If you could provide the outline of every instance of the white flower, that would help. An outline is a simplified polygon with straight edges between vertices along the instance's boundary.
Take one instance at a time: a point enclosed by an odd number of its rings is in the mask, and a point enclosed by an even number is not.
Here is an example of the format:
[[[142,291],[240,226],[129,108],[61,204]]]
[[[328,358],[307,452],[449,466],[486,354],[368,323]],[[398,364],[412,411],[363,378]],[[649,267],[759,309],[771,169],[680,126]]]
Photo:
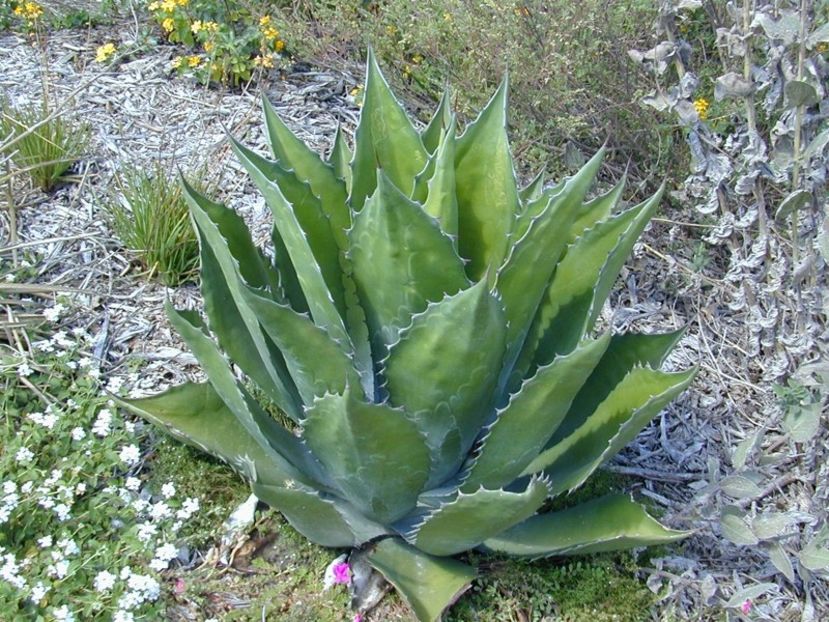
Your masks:
[[[167,569],[171,560],[175,559],[178,554],[178,549],[172,543],[166,543],[156,549],[154,562],[155,566],[151,563],[151,567],[159,571]]]
[[[116,394],[120,391],[124,382],[124,379],[120,377],[111,377],[108,381],[106,386],[106,390],[111,393]]]
[[[182,506],[176,513],[177,518],[184,520],[188,520],[194,513],[198,511],[200,506],[198,498],[186,498]]]
[[[6,494],[11,494],[17,492],[17,484],[13,481],[4,481],[3,486],[3,492]]]
[[[29,598],[32,603],[35,604],[39,603],[50,589],[48,586],[44,586],[43,582],[38,582],[31,590]]]
[[[174,484],[167,482],[162,486],[161,490],[162,494],[166,499],[170,499],[175,495],[176,491]]]
[[[76,427],[71,430],[70,434],[73,440],[77,441],[81,441],[86,437],[86,433],[82,427]]]
[[[169,567],[169,561],[163,560],[158,558],[154,558],[149,565],[151,569],[157,572],[161,572],[165,570]]]
[[[14,555],[10,553],[3,555],[3,563],[0,567],[0,578],[6,581],[21,590],[25,588],[27,582],[19,575],[20,565],[18,564]]]
[[[109,435],[113,414],[107,409],[101,409],[93,425],[92,430],[94,434],[100,437],[105,437]]]
[[[136,477],[130,476],[126,478],[125,485],[126,488],[131,491],[136,492],[140,489],[141,484],[141,480]]]
[[[51,547],[53,543],[53,539],[51,535],[47,535],[38,539],[37,542],[38,546],[42,548],[46,548]]]
[[[16,461],[24,464],[30,462],[34,458],[34,454],[31,450],[26,447],[22,447],[16,452],[15,457]]]
[[[132,613],[128,611],[118,609],[113,617],[113,622],[134,622],[134,617]]]
[[[67,349],[71,348],[75,346],[75,342],[69,339],[65,331],[58,331],[52,336],[52,340],[56,344],[62,348]]]
[[[52,307],[44,310],[43,314],[45,319],[50,322],[55,322],[59,319],[61,315],[66,308],[63,304],[57,303]]]
[[[59,521],[63,522],[67,521],[70,517],[70,508],[66,503],[61,503],[55,506],[54,511],[57,516]]]
[[[135,465],[140,459],[140,451],[137,445],[131,444],[122,447],[118,457],[125,463],[128,465]]]
[[[9,520],[11,513],[11,508],[7,506],[2,506],[0,509],[0,525],[4,524]]]
[[[131,576],[132,572],[130,566],[126,566],[121,569],[119,575],[122,580],[126,580],[127,579]]]
[[[104,570],[97,574],[94,580],[94,586],[97,592],[105,592],[110,590],[115,585],[116,576],[108,571]]]
[[[30,376],[33,372],[33,370],[27,363],[23,362],[18,366],[17,370],[17,374],[22,377],[26,377]]]
[[[30,493],[33,487],[33,482],[31,481],[26,481],[21,487],[21,493],[22,491],[25,495],[26,494]]]
[[[87,487],[86,483],[82,482],[79,482],[75,487],[75,488],[74,492],[76,496],[82,496],[86,491]]]
[[[137,536],[140,541],[145,543],[149,541],[157,532],[157,526],[151,523],[143,523],[138,526],[138,531]]]
[[[151,516],[155,519],[162,519],[171,516],[172,513],[168,505],[164,501],[160,501],[152,505]]]
[[[80,550],[75,541],[68,538],[64,538],[58,541],[57,546],[62,549],[67,556],[78,554]]]
[[[52,612],[56,622],[74,622],[75,618],[71,611],[69,610],[68,606],[64,605],[59,608],[54,608]]]
[[[49,566],[48,571],[50,575],[56,578],[61,579],[65,577],[68,573],[69,561],[64,559],[64,560],[57,561],[54,565]]]
[[[39,505],[45,509],[51,509],[55,507],[56,503],[51,497],[43,497],[38,501],[38,505]]]

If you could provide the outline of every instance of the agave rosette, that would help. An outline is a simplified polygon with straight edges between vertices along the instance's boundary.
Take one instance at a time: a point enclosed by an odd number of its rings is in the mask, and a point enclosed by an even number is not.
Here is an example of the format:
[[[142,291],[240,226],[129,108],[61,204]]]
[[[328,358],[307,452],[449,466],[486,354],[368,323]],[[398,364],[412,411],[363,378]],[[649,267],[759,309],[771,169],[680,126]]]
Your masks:
[[[258,249],[239,215],[184,186],[200,241],[205,323],[198,313],[167,308],[170,320],[201,363],[209,382],[183,385],[158,396],[126,402],[131,411],[168,428],[172,434],[228,462],[250,481],[253,491],[310,540],[329,547],[361,547],[368,562],[400,590],[421,620],[434,620],[468,584],[475,571],[451,556],[473,549],[530,557],[596,552],[676,540],[686,533],[664,528],[626,495],[611,495],[560,511],[540,512],[548,499],[578,488],[596,468],[621,449],[692,380],[693,370],[670,374],[659,369],[680,334],[594,334],[594,325],[626,257],[659,203],[660,193],[638,205],[618,210],[624,181],[603,196],[585,199],[604,155],[600,151],[575,176],[546,187],[541,177],[518,189],[506,132],[506,80],[479,116],[459,135],[445,96],[428,127],[418,132],[394,96],[369,53],[365,96],[352,154],[340,132],[326,161],[297,139],[265,100],[264,111],[273,159],[267,159],[233,140],[233,149],[273,213],[272,253]],[[288,427],[267,413],[274,404],[293,422]]]

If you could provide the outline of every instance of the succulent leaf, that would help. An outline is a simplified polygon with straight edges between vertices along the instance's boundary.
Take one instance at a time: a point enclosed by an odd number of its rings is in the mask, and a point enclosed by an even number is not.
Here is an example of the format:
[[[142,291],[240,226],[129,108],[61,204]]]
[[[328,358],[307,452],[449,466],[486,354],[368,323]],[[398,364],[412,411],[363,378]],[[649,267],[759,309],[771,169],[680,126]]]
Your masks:
[[[329,160],[329,164],[333,167],[335,173],[345,184],[347,194],[351,192],[352,174],[350,164],[353,155],[345,139],[341,126],[338,125],[332,150]]]
[[[548,495],[547,486],[542,479],[531,479],[523,492],[509,492],[502,489],[490,490],[481,488],[471,493],[459,492],[454,500],[443,505],[428,516],[407,539],[418,548],[428,554],[445,556],[456,554],[476,547],[487,539],[530,517],[541,507]]]
[[[286,302],[296,311],[300,313],[308,312],[309,308],[288,251],[280,235],[277,227],[273,226],[271,232],[271,240],[274,252],[273,265],[279,276],[279,286],[278,295],[273,297],[279,302]]]
[[[606,496],[560,511],[537,515],[484,542],[484,548],[489,551],[518,556],[536,558],[549,556],[593,553],[672,542],[688,536],[692,532],[667,529],[646,513],[644,509],[624,494]]]
[[[373,52],[369,49],[367,63],[367,72],[363,109],[355,136],[355,151],[352,163],[352,191],[350,200],[353,211],[360,211],[368,197],[372,195],[377,185],[376,169],[381,168],[395,186],[407,196],[411,196],[415,178],[427,165],[428,155],[418,134],[403,107],[396,99],[377,65]]]
[[[430,457],[425,441],[417,426],[402,410],[393,408],[386,404],[376,404],[359,401],[347,388],[343,395],[330,394],[317,399],[306,411],[306,418],[303,423],[303,435],[315,455],[319,457],[330,477],[344,498],[356,506],[367,516],[382,523],[392,523],[414,508],[418,495],[423,488],[429,475]]]
[[[607,335],[599,339],[585,342],[568,355],[556,358],[551,364],[538,370],[534,376],[524,382],[519,392],[511,396],[508,405],[498,413],[498,417],[488,430],[462,489],[467,492],[480,486],[487,488],[499,488],[512,482],[539,453],[567,414],[572,401],[601,358],[611,339]]]
[[[591,228],[599,222],[609,218],[621,198],[623,192],[626,184],[626,174],[611,190],[588,201],[583,203],[573,223],[570,227],[570,236],[569,243],[573,242],[587,230]]]
[[[434,154],[438,147],[441,140],[442,133],[449,128],[453,116],[450,107],[451,92],[447,86],[442,95],[437,108],[426,127],[421,134],[421,138],[424,146],[428,153]]]
[[[544,168],[536,174],[536,175],[527,185],[519,191],[519,197],[522,205],[539,199],[544,189],[544,185],[546,174]]]
[[[500,266],[508,252],[509,233],[512,229],[515,218],[521,208],[506,128],[506,111],[508,82],[505,78],[498,90],[474,122],[469,125],[457,141],[455,163],[455,173],[458,208],[459,248],[461,256],[471,261],[467,266],[467,274],[474,280],[479,280],[491,267],[494,271]]]
[[[420,622],[437,622],[445,609],[455,602],[470,585],[476,574],[474,568],[453,559],[428,555],[398,538],[387,538],[375,543],[368,552],[367,561],[380,573],[400,592],[412,608]]]
[[[500,304],[489,292],[484,279],[473,286],[430,306],[422,313],[414,317],[410,326],[401,332],[400,340],[391,347],[384,371],[391,402],[406,409],[413,417],[432,450],[433,470],[429,485],[437,484],[456,472],[482,426],[487,423],[492,411],[494,386],[504,351],[505,335],[505,321]]]
[[[223,348],[249,377],[289,416],[296,419],[300,413],[297,394],[280,354],[264,335],[254,315],[245,305],[239,289],[238,273],[258,287],[266,287],[272,282],[243,222],[236,214],[224,206],[208,201],[182,180],[183,193],[189,205],[197,229],[200,246],[201,267],[205,307],[211,327]]]
[[[583,483],[592,472],[606,460],[619,451],[638,434],[656,414],[689,385],[695,374],[695,370],[678,373],[665,373],[642,367],[638,367],[629,372],[586,421],[569,436],[557,444],[541,453],[524,471],[525,476],[543,470],[551,479],[551,495],[574,489]]]
[[[384,356],[387,346],[397,340],[399,329],[409,323],[412,315],[423,311],[429,302],[441,300],[445,294],[452,294],[468,286],[461,259],[454,250],[451,239],[442,233],[437,223],[387,179],[383,172],[378,172],[378,187],[361,212],[355,216],[354,226],[349,233],[351,248],[350,256],[359,297],[365,310],[370,333],[374,336],[373,348],[376,359]]]
[[[452,119],[436,151],[434,158],[434,171],[427,183],[427,195],[423,205],[424,211],[438,221],[443,232],[455,239],[458,233],[458,208],[455,175],[455,123]]]

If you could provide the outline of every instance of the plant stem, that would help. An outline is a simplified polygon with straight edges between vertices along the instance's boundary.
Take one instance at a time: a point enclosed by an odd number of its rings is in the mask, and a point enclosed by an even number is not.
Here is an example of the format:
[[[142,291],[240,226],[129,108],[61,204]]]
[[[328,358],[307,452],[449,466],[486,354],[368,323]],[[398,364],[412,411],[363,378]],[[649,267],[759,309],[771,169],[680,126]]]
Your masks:
[[[6,163],[6,203],[9,215],[9,226],[10,230],[9,237],[9,245],[12,246],[12,263],[15,268],[18,268],[18,255],[15,247],[18,241],[17,229],[16,210],[14,199],[12,184],[13,176],[8,158],[7,158]]]

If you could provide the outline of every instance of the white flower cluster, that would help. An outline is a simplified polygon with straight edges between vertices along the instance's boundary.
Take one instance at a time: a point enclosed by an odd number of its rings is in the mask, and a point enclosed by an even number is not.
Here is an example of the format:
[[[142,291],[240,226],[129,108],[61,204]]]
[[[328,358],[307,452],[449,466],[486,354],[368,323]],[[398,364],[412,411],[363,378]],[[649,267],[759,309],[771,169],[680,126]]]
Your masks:
[[[143,575],[132,572],[131,568],[127,566],[122,569],[120,573],[120,578],[126,581],[129,591],[122,595],[118,603],[120,609],[128,611],[136,608],[145,602],[152,602],[158,599],[160,592],[160,586],[156,579],[148,575]]]
[[[57,422],[59,416],[53,412],[51,406],[47,410],[46,414],[39,412],[28,413],[27,417],[37,425],[44,427],[48,430],[52,430]]]
[[[92,426],[92,432],[97,436],[103,438],[110,434],[113,416],[111,411],[106,408],[102,408],[99,412]]]
[[[18,506],[20,499],[19,495],[17,493],[17,486],[15,482],[11,481],[5,481],[3,484],[3,492],[2,503],[0,503],[0,526],[9,520],[12,511]]]
[[[67,309],[66,306],[60,303],[56,303],[53,307],[45,309],[43,313],[45,319],[50,322],[54,322],[58,321],[63,314]]]

